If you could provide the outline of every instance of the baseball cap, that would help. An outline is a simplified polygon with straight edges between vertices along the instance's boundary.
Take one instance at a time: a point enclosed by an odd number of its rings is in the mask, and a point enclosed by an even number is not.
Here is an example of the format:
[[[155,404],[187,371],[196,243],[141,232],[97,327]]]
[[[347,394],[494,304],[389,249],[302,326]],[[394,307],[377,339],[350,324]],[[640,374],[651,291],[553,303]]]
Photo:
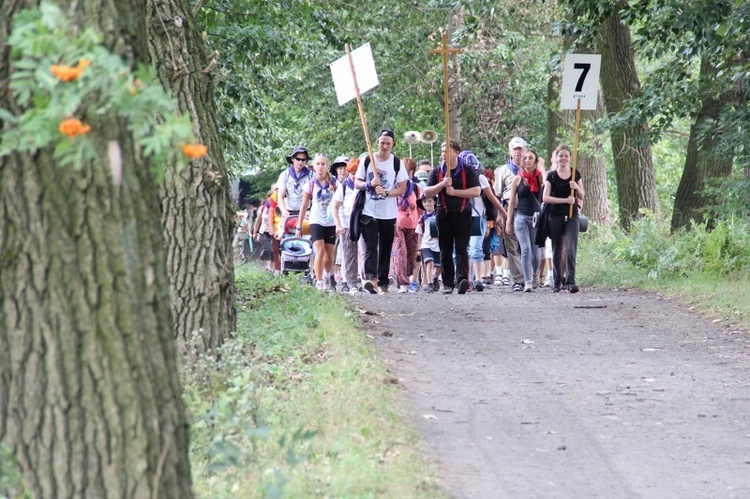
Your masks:
[[[509,149],[514,149],[520,147],[525,148],[526,144],[525,140],[520,137],[515,136],[511,139],[509,143]]]

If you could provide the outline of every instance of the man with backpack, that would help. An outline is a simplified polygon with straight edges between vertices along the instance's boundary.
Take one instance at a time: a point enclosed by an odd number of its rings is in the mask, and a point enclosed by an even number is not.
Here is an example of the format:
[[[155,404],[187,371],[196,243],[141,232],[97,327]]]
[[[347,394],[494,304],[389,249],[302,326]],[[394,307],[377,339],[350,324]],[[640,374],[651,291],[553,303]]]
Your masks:
[[[424,194],[426,198],[437,196],[437,224],[443,280],[443,293],[448,294],[452,293],[457,281],[459,294],[465,294],[469,287],[469,266],[468,249],[471,232],[472,218],[472,199],[480,195],[480,187],[476,171],[472,168],[466,167],[459,155],[461,148],[457,141],[451,140],[449,145],[443,143],[441,147],[442,165],[432,171],[428,179]],[[453,257],[455,250],[455,268]]]
[[[395,135],[391,129],[382,129],[378,135],[378,150],[374,155],[375,165],[370,164],[371,160],[367,152],[361,156],[359,166],[355,175],[355,188],[366,190],[365,202],[361,217],[361,234],[365,247],[363,258],[365,280],[362,287],[371,294],[388,292],[390,259],[394,237],[397,214],[397,198],[405,192],[407,176],[406,168],[401,168],[401,160],[391,153],[395,142]]]

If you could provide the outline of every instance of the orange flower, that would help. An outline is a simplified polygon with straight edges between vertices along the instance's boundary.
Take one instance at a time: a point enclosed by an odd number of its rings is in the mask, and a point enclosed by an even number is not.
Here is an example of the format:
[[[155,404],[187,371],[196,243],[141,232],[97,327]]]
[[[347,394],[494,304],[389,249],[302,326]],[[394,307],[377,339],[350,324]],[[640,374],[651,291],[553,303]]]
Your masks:
[[[81,121],[77,119],[72,118],[61,122],[58,128],[59,131],[70,138],[72,138],[78,135],[84,135],[90,131],[91,127],[88,125],[84,125]]]
[[[185,156],[191,159],[195,159],[200,158],[206,155],[208,151],[207,145],[199,144],[186,144],[182,146],[182,151]]]
[[[90,65],[90,61],[82,57],[79,61],[76,67],[73,67],[65,65],[51,65],[50,71],[55,77],[64,82],[69,82],[76,81],[81,75],[86,67]]]

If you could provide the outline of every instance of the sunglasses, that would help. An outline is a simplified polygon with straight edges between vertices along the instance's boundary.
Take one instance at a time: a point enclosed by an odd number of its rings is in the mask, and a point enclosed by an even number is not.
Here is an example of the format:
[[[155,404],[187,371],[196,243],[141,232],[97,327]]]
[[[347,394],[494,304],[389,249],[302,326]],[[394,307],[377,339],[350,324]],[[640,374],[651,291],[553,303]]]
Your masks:
[[[308,160],[308,158],[304,157],[294,157],[291,159],[298,161],[303,161],[303,162]]]

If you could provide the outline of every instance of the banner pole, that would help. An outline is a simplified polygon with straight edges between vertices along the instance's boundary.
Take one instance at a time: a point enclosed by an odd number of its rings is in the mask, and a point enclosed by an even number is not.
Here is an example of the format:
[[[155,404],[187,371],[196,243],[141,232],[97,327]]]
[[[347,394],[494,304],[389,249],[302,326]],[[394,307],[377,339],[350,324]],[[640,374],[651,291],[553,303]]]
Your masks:
[[[575,177],[577,164],[578,148],[579,136],[579,132],[581,109],[581,100],[579,97],[577,100],[577,106],[575,120],[574,138],[574,142],[572,164],[572,173],[571,180],[575,182]],[[573,205],[571,204],[569,208],[569,220],[573,215]],[[571,189],[571,196],[575,195],[574,189]],[[574,198],[574,203],[576,202]]]
[[[353,81],[358,109],[365,137],[366,143],[371,165],[375,168],[376,165],[371,143],[366,119],[363,108],[359,87],[357,81],[353,60],[350,50],[349,44],[345,44],[345,48],[348,58]]]

